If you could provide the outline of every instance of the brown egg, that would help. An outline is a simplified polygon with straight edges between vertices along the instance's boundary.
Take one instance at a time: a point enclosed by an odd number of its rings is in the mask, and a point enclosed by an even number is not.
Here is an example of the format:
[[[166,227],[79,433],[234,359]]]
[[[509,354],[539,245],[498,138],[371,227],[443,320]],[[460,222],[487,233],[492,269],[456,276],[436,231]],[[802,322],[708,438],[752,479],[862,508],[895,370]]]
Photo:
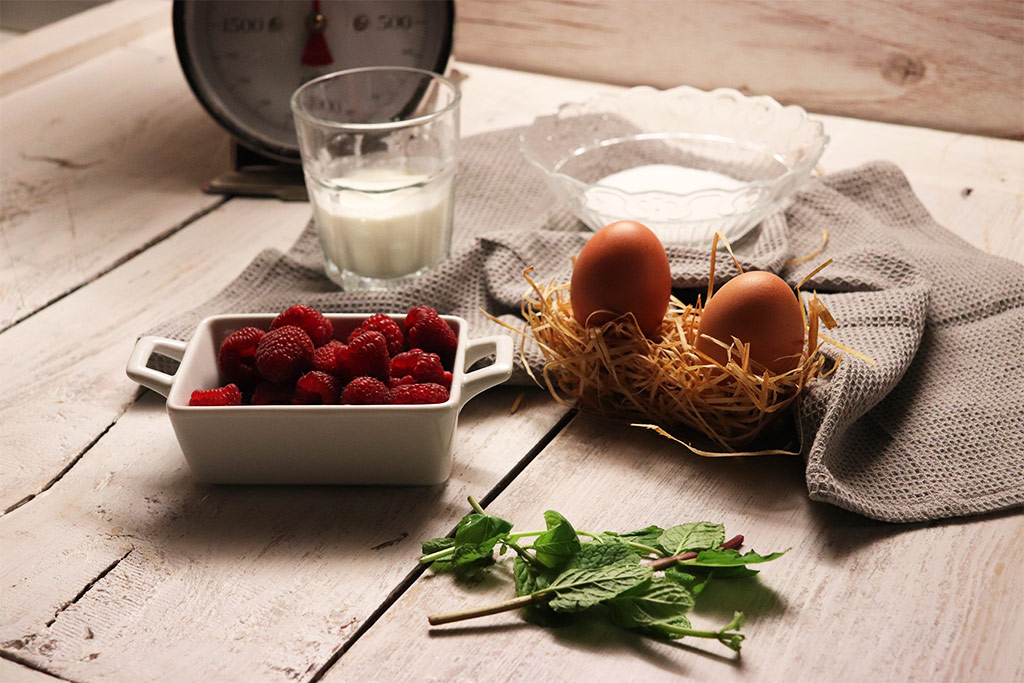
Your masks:
[[[768,272],[748,271],[731,279],[715,292],[701,314],[698,334],[714,338],[728,345],[734,337],[750,345],[750,358],[777,375],[797,367],[804,344],[804,326],[800,304],[792,288],[778,276]],[[698,336],[697,348],[724,365],[727,360],[727,350],[711,341]]]
[[[656,333],[667,311],[671,292],[671,274],[667,255],[659,239],[649,228],[635,221],[619,221],[610,224],[595,233],[581,251],[576,259],[571,280],[570,296],[574,317],[583,325],[597,326],[626,313],[632,313],[644,335],[651,336]]]

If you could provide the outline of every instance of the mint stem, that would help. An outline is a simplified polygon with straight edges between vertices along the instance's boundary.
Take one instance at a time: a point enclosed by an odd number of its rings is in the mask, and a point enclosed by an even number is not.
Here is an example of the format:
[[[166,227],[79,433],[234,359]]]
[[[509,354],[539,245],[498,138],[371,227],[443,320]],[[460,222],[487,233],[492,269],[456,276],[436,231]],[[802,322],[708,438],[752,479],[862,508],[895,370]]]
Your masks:
[[[713,638],[718,639],[723,632],[716,631],[698,630],[676,626],[669,624],[661,624],[659,628],[674,635],[683,636],[687,636],[703,638]]]
[[[658,571],[666,569],[672,566],[678,562],[693,559],[698,556],[698,552],[694,551],[689,551],[684,553],[672,556],[660,558],[655,560],[646,560],[641,563],[651,567],[654,571]]]
[[[621,541],[626,544],[626,545],[637,549],[643,551],[648,554],[652,554],[658,556],[662,556],[665,554],[663,552],[656,548],[639,543],[630,541]]]
[[[480,504],[473,495],[468,496],[468,501],[473,510],[478,513],[482,515],[486,515],[487,514]]]
[[[657,570],[666,568],[679,561],[683,561],[696,558],[696,553],[690,553],[646,561],[645,563]],[[444,559],[454,554],[455,548],[447,548],[419,558],[419,563],[428,564],[438,560]],[[738,535],[721,544],[720,549],[738,549],[744,541],[744,535]],[[627,541],[621,541],[627,545],[643,551],[649,554],[662,555],[662,552],[655,548],[643,544]],[[517,540],[521,538],[539,536],[546,532],[543,530],[512,533],[507,536],[509,540]],[[601,537],[597,534],[582,530],[577,530],[577,534],[590,537],[600,541]]]
[[[418,561],[420,563],[427,564],[445,558],[454,554],[455,548],[451,547],[449,548],[443,549],[427,555],[421,556]]]
[[[525,607],[534,604],[545,602],[553,598],[555,594],[540,591],[529,595],[522,596],[500,603],[486,607],[440,615],[429,616],[428,621],[430,625],[436,626],[495,614]]]
[[[619,536],[616,540],[626,545],[642,551],[646,554],[651,554],[659,556],[665,555],[661,550],[653,547],[632,541],[629,541]],[[577,529],[577,534],[587,536],[594,539],[599,542],[605,542],[605,539],[601,535],[586,531]]]
[[[455,547],[451,547],[426,555],[419,557],[418,563],[427,564],[444,559],[453,555],[455,551]],[[536,537],[546,533],[546,530],[533,530],[506,534],[509,540],[516,541],[522,538]],[[658,553],[657,549],[635,543],[627,543],[627,544],[650,553]],[[589,537],[601,542],[602,540],[599,535],[587,531],[577,530],[577,534]]]
[[[744,539],[744,535],[738,535],[720,545],[720,549],[738,549],[743,543]]]
[[[695,559],[700,553],[696,551],[689,551],[684,553],[672,556],[660,558],[655,560],[648,560],[641,562],[656,571],[663,570],[668,568],[679,562]],[[738,535],[721,544],[718,549],[736,549],[741,546],[744,539],[743,535]]]
[[[526,550],[511,540],[503,540],[502,543],[514,551],[528,564],[537,569],[542,571],[547,568],[533,556],[529,554]]]
[[[735,636],[739,636],[742,638],[743,634],[736,631],[731,631],[727,630],[717,631],[698,630],[680,627],[668,624],[660,624],[658,628],[665,633],[678,637],[693,637],[715,639],[732,648],[728,642]]]
[[[539,536],[547,532],[544,530],[539,530],[537,531],[531,531],[511,533],[507,535],[509,539],[516,540],[526,537],[534,537]]]
[[[418,561],[420,564],[428,564],[454,555],[455,551],[455,547],[450,547],[430,554],[421,556]],[[547,532],[544,530],[539,530],[535,531],[527,531],[507,534],[507,538],[514,541],[526,537],[537,537]]]
[[[742,612],[735,612],[732,621],[717,631],[698,630],[679,626],[662,621],[657,624],[659,630],[663,633],[677,638],[686,636],[704,638],[715,639],[735,651],[740,652],[740,644],[746,637],[736,629],[741,627],[744,619]]]

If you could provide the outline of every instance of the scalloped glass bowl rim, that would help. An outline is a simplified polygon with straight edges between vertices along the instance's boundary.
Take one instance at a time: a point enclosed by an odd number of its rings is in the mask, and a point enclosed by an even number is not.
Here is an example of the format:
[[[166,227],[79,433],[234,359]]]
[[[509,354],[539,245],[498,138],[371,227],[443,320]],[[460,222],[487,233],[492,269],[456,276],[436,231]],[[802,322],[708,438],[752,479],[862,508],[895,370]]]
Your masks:
[[[570,185],[582,194],[598,184],[583,182],[567,174],[549,168],[532,154],[528,137],[539,121],[554,117],[565,120],[570,119],[563,115],[568,109],[628,99],[638,94],[670,96],[682,94],[692,97],[707,99],[724,95],[753,104],[762,104],[775,111],[789,111],[798,113],[803,125],[810,125],[814,130],[813,143],[806,148],[810,151],[800,163],[792,166],[785,164],[787,171],[775,178],[745,182],[742,186],[733,189],[719,188],[708,188],[678,193],[659,190],[630,191],[613,188],[606,189],[624,197],[643,199],[667,196],[685,199],[699,199],[712,196],[723,197],[739,197],[754,188],[765,189],[783,185],[797,176],[809,173],[821,157],[829,140],[821,122],[811,119],[804,108],[794,105],[783,105],[769,95],[749,96],[731,88],[719,88],[707,91],[684,85],[665,90],[661,90],[648,86],[636,86],[618,94],[603,94],[584,101],[563,103],[553,112],[536,117],[533,122],[519,133],[520,150],[528,162],[552,180]],[[744,211],[711,218],[685,219],[673,222],[684,224],[701,224],[735,218],[762,210],[766,204],[761,204]],[[706,139],[718,138],[732,140],[723,136],[697,135],[695,137]],[[588,152],[592,147],[580,147],[576,156]],[[571,156],[563,156],[560,162],[567,160]],[[664,132],[676,132],[686,134],[684,130]],[[785,198],[775,198],[776,203]]]

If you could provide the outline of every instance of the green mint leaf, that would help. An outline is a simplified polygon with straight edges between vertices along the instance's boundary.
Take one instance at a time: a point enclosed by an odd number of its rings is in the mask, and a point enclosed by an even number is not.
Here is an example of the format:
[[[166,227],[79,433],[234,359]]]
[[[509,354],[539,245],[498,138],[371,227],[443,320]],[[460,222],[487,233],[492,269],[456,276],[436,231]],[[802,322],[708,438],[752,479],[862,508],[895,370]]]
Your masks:
[[[564,566],[580,549],[581,544],[574,528],[562,515],[557,512],[549,510],[544,513],[547,531],[536,539],[533,544],[536,559],[547,567],[556,568]]]
[[[554,570],[545,571],[536,569],[533,565],[516,556],[513,561],[513,572],[517,596],[528,595],[542,590],[550,585],[551,581],[557,574]],[[532,605],[522,610],[522,615],[525,620],[538,626],[549,627],[565,625],[574,615],[554,613],[547,604],[540,604]]]
[[[454,541],[455,554],[452,561],[457,566],[473,562],[486,557],[491,557],[498,540],[510,531],[513,525],[509,522],[496,516],[476,513],[469,513],[461,520],[457,528]]]
[[[736,579],[749,578],[758,574],[759,570],[749,568],[745,566],[716,567],[712,569],[704,568],[709,577],[713,576],[717,579]]]
[[[677,567],[671,567],[666,569],[664,574],[665,578],[679,584],[691,592],[695,596],[700,594],[714,575],[712,572],[703,572],[699,575],[687,572],[682,570]]]
[[[685,622],[685,628],[690,625],[684,616],[694,607],[693,594],[680,584],[663,578],[656,578],[651,581],[629,590],[605,602],[610,611],[613,622],[624,628],[646,628],[660,622],[670,622],[676,625],[684,625],[678,621],[681,616]]]
[[[542,586],[538,586],[536,578],[537,572],[527,563],[517,556],[513,560],[513,572],[516,594],[518,596],[528,595],[541,590]]]
[[[718,549],[701,551],[696,558],[679,562],[682,567],[707,567],[712,568],[721,567],[725,568],[742,566],[771,561],[785,554],[789,549],[784,551],[771,553],[767,555],[761,555],[752,550],[742,554],[737,550],[731,549],[722,550]],[[747,575],[739,573],[731,577]],[[716,575],[725,575],[716,572]]]
[[[604,543],[591,542],[583,543],[579,550],[566,566],[566,568],[587,569],[597,569],[604,566],[622,562],[638,563],[641,556],[629,546],[613,538],[609,538]]]
[[[422,554],[426,556],[451,547],[455,544],[455,539],[450,537],[443,537],[426,540],[421,542]]]
[[[653,525],[642,529],[623,533],[609,532],[604,532],[604,536],[608,537],[619,538],[644,545],[651,546],[655,546],[659,538],[664,531],[660,526]]]
[[[528,562],[524,561],[521,557],[516,556],[513,561],[513,574],[515,582],[516,594],[520,596],[527,595],[540,591],[548,587],[557,575],[555,571],[540,571]]]
[[[614,564],[594,569],[569,569],[559,574],[545,591],[553,591],[557,596],[549,602],[550,607],[557,612],[578,612],[616,596],[651,579],[653,571],[650,567],[630,562],[619,562]]]
[[[471,513],[465,516],[458,525],[454,540],[456,546],[471,543],[483,543],[507,533],[512,529],[513,524],[499,517],[485,514]]]
[[[666,530],[657,538],[657,544],[670,556],[687,552],[714,548],[725,542],[724,525],[707,522],[697,522],[677,525]]]

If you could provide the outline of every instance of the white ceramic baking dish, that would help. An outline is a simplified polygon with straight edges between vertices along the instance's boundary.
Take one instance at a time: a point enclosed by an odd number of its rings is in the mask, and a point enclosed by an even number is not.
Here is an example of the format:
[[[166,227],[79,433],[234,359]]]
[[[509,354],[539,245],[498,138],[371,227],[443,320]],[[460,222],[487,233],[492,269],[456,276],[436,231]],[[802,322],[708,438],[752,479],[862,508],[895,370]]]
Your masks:
[[[467,340],[466,322],[460,317],[442,316],[457,333],[458,342],[449,401],[440,404],[379,406],[345,405],[193,407],[188,405],[192,390],[221,386],[215,361],[221,342],[232,332],[248,325],[267,330],[276,314],[215,315],[202,321],[189,342],[149,336],[138,339],[127,366],[129,378],[165,396],[169,418],[185,458],[194,476],[202,482],[226,484],[338,484],[433,485],[447,480],[452,466],[452,445],[460,409],[477,394],[508,379],[512,370],[513,347],[511,338],[503,335]],[[325,314],[334,326],[334,337],[342,340],[370,314]],[[147,366],[153,353],[181,361],[174,376]],[[466,369],[491,354],[495,357],[491,364],[468,373]],[[391,315],[401,325],[405,315]]]

